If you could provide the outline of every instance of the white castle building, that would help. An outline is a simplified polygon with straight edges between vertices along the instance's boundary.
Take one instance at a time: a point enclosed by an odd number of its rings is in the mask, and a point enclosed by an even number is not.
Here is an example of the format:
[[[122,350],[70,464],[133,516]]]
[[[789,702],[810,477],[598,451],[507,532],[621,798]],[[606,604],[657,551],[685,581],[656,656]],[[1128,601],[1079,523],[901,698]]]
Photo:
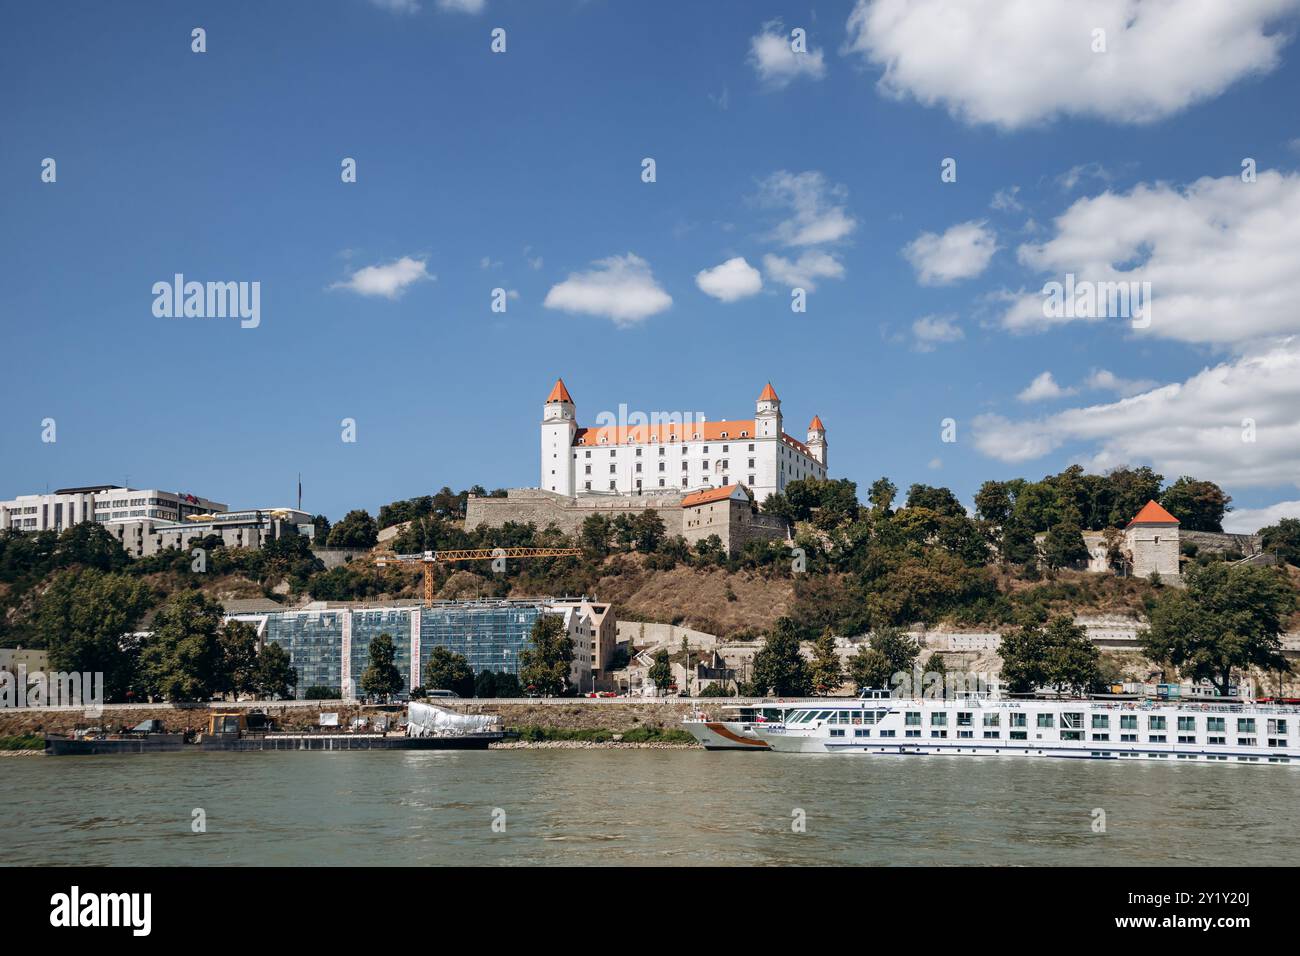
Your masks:
[[[599,427],[583,427],[578,424],[575,403],[562,380],[557,380],[544,404],[541,433],[540,489],[567,496],[682,494],[743,483],[759,504],[795,479],[827,477],[827,434],[819,417],[813,417],[804,443],[784,432],[781,402],[770,382],[761,390],[752,419],[704,421],[677,415],[627,415],[627,421]]]

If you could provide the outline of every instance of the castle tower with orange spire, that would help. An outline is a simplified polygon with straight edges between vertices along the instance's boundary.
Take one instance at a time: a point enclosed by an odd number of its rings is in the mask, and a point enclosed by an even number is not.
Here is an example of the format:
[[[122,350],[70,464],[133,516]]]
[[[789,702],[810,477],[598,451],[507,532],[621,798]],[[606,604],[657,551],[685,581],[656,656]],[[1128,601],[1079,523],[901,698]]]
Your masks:
[[[563,380],[558,378],[545,401],[541,426],[541,461],[540,488],[568,496],[575,495],[575,462],[572,450],[577,429],[575,404]]]

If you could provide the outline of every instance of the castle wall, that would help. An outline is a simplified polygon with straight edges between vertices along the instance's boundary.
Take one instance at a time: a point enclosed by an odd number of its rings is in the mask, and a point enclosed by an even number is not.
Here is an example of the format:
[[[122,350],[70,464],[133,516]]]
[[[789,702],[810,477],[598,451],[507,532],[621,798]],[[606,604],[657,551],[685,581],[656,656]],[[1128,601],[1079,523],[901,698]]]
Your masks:
[[[771,515],[753,514],[747,503],[731,501],[716,502],[710,515],[707,523],[687,526],[687,513],[681,509],[681,496],[676,494],[633,496],[580,496],[573,498],[539,489],[509,489],[506,498],[470,497],[467,502],[465,525],[469,530],[482,525],[498,528],[508,522],[531,523],[541,530],[552,524],[565,535],[576,536],[587,517],[597,513],[613,518],[620,514],[635,515],[647,509],[657,510],[669,535],[683,535],[691,545],[715,533],[732,554],[739,551],[748,540],[785,539],[785,524]]]
[[[1179,530],[1177,526],[1140,525],[1128,529],[1125,534],[1125,548],[1132,556],[1132,572],[1134,576],[1148,578],[1154,573],[1167,580],[1179,576]]]

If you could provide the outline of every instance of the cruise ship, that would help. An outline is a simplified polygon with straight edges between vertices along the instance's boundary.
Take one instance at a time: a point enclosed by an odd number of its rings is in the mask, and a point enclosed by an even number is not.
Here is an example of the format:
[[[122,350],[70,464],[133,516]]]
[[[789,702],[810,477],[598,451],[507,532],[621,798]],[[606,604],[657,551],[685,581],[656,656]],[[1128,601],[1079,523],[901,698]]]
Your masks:
[[[754,728],[783,722],[787,713],[795,709],[808,707],[815,702],[807,700],[789,701],[766,701],[750,704],[732,704],[720,706],[714,715],[704,710],[683,718],[683,726],[706,750],[734,750],[765,751],[771,749],[768,743],[755,735]]]
[[[1300,762],[1300,706],[1244,702],[1157,703],[1137,701],[970,699],[899,699],[867,692],[859,699],[808,701],[788,710],[780,722],[749,723],[747,733],[777,752],[895,755],[1029,756],[1086,759],[1125,759],[1287,764]]]

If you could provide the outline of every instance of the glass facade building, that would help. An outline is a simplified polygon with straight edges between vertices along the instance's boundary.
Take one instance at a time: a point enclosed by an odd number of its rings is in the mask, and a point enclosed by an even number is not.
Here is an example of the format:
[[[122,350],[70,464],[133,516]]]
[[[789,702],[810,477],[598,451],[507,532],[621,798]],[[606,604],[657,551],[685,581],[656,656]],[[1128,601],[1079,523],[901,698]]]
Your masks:
[[[355,696],[359,689],[359,683],[368,663],[371,642],[380,635],[386,633],[390,635],[395,647],[395,665],[404,677],[403,692],[410,692],[411,639],[411,615],[417,609],[409,608],[374,608],[351,610],[350,673],[351,687],[345,689],[349,695]]]
[[[485,670],[518,674],[519,669],[518,652],[530,643],[533,624],[544,611],[542,603],[511,602],[498,604],[455,604],[421,609],[421,652],[420,671],[422,675],[433,648],[441,646],[465,657],[475,674]]]
[[[297,671],[297,683],[296,696],[302,700],[307,689],[316,686],[342,690],[342,662],[344,611],[313,611],[309,612],[279,612],[268,614],[264,640],[279,644],[288,653],[291,664]]]
[[[298,675],[297,696],[301,700],[310,686],[327,687],[353,698],[369,660],[371,643],[385,632],[393,638],[396,666],[402,675],[406,693],[412,688],[412,615],[418,615],[419,655],[417,675],[422,675],[435,647],[444,647],[465,657],[475,675],[484,670],[519,674],[519,652],[530,644],[533,624],[547,609],[544,601],[499,601],[491,602],[448,602],[429,607],[379,607],[310,611],[267,612],[264,640],[282,645]]]

